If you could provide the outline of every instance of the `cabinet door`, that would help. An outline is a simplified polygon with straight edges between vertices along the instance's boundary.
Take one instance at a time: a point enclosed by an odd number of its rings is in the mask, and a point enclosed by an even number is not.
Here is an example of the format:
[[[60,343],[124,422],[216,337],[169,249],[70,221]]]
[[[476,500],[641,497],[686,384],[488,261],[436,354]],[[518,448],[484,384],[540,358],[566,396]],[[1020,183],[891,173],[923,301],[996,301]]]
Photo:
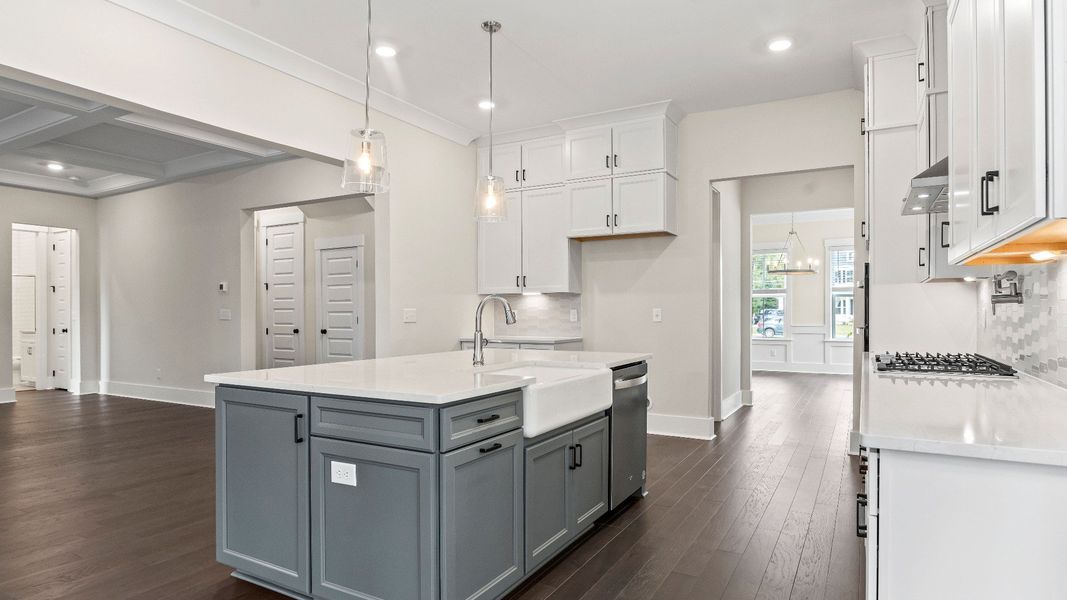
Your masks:
[[[957,0],[949,17],[949,86],[951,90],[949,97],[949,216],[951,221],[952,247],[949,254],[952,261],[964,259],[972,247],[970,231],[974,226],[977,216],[979,178],[974,161],[976,124],[975,119],[975,25],[974,14],[975,0]]]
[[[442,600],[493,599],[521,579],[524,573],[523,511],[524,465],[522,430],[517,430],[446,454],[441,457],[441,538]]]
[[[523,192],[522,203],[523,237],[523,281],[524,291],[549,293],[577,291],[578,282],[577,273],[580,266],[580,256],[577,242],[567,238],[570,229],[568,216],[570,209],[566,189],[562,187]]]
[[[613,178],[613,211],[612,218],[613,234],[627,234],[662,231],[666,229],[666,191],[668,175],[662,173]]]
[[[431,600],[437,596],[437,510],[436,457],[432,454],[315,437],[311,443],[311,476],[313,596],[330,600],[350,600],[376,598]],[[335,481],[333,470],[352,464],[355,470],[354,485]]]
[[[612,145],[612,127],[597,127],[570,131],[566,135],[566,178],[570,180],[606,176],[612,173],[611,163]]]
[[[605,417],[574,430],[573,439],[575,450],[574,464],[576,468],[572,471],[573,489],[573,531],[577,533],[592,525],[595,520],[607,512],[609,503],[609,479],[610,475],[608,419]]]
[[[493,170],[497,176],[503,178],[506,190],[521,188],[522,148],[521,144],[515,144],[498,144],[493,147]],[[483,176],[489,173],[489,147],[483,147],[478,149],[478,175]]]
[[[876,129],[914,124],[916,120],[916,65],[914,51],[910,51],[871,57],[868,62],[868,119],[867,123],[868,129]]]
[[[309,461],[307,419],[309,399],[305,396],[220,387],[216,390],[216,550],[217,560],[242,572],[303,594],[309,593],[309,528],[308,467]]]
[[[928,42],[929,29],[927,25],[924,31],[915,55],[915,73],[917,110],[922,111],[925,104],[927,92],[930,84],[929,79]]]
[[[932,165],[949,156],[948,141],[948,118],[949,114],[948,105],[949,94],[944,92],[928,95],[928,114],[929,164]]]
[[[972,249],[979,249],[992,240],[996,233],[996,212],[1003,199],[1003,173],[991,179],[987,176],[994,171],[1001,171],[1001,157],[1000,147],[1002,124],[1002,96],[1000,70],[1000,46],[997,35],[1000,30],[1000,0],[977,0],[975,4],[976,44],[975,99],[976,115],[975,160],[977,181],[975,187],[978,197],[975,206],[975,220],[970,232]],[[983,202],[989,209],[983,213]]]
[[[522,144],[522,161],[520,178],[524,187],[531,187],[558,184],[563,184],[565,180],[564,138],[562,136],[529,142]]]
[[[615,175],[654,170],[665,169],[665,119],[661,117],[613,125],[612,162],[613,171]]]
[[[529,447],[525,451],[526,485],[525,541],[526,553],[526,570],[531,571],[565,547],[574,537],[576,532],[573,528],[573,510],[569,483],[573,462],[572,435],[569,431]]]
[[[570,212],[569,237],[586,237],[610,235],[612,231],[611,219],[612,215],[612,179],[601,179],[592,181],[567,184],[566,189]]]
[[[948,8],[945,4],[927,8],[927,40],[926,45],[927,67],[927,89],[931,92],[942,92],[948,90],[947,77],[947,16]]]
[[[929,281],[931,274],[931,260],[932,250],[930,244],[930,231],[931,215],[925,214],[914,217],[917,228],[916,239],[917,255],[916,265],[917,281],[922,282]]]
[[[1044,218],[1047,213],[1046,171],[1045,50],[1044,2],[1040,0],[1016,0],[999,3],[1002,9],[1003,49],[1003,146],[1000,169],[1003,183],[996,226],[997,239],[1011,235]]]
[[[506,220],[494,223],[478,223],[478,293],[483,294],[521,293],[522,213],[521,192],[507,192],[504,199],[508,203]]]

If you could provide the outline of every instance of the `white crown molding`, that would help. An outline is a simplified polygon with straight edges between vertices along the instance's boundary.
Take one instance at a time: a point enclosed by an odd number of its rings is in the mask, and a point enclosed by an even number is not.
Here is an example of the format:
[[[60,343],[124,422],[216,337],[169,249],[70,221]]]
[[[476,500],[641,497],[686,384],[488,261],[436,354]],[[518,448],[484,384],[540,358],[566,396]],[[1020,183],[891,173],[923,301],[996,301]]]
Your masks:
[[[803,211],[795,212],[795,223],[809,222],[850,220],[854,219],[854,208],[842,208],[838,209],[830,209]],[[781,224],[787,224],[791,222],[794,213],[763,213],[751,215],[751,221],[753,225]]]
[[[651,117],[664,116],[677,124],[684,118],[685,114],[671,99],[662,101],[607,111],[577,116],[553,121],[564,130],[571,130]]]
[[[536,139],[559,136],[563,135],[564,131],[560,126],[553,124],[503,132],[499,133],[494,132],[493,137],[493,145],[532,141]],[[487,147],[489,144],[489,135],[484,135],[476,139],[476,145],[479,147]]]
[[[249,59],[361,104],[365,95],[365,85],[359,80],[180,0],[107,0],[112,3]],[[467,145],[479,135],[467,128],[372,87],[375,97],[372,107],[376,110],[459,144]]]

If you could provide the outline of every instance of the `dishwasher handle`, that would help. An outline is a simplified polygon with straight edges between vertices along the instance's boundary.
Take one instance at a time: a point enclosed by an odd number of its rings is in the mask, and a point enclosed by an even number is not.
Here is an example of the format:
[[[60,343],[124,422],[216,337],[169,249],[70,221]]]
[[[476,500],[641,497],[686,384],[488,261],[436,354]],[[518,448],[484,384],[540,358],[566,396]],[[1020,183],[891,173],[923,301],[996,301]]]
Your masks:
[[[622,390],[631,388],[646,384],[647,382],[647,374],[642,375],[625,379],[618,379],[614,381],[614,390]]]

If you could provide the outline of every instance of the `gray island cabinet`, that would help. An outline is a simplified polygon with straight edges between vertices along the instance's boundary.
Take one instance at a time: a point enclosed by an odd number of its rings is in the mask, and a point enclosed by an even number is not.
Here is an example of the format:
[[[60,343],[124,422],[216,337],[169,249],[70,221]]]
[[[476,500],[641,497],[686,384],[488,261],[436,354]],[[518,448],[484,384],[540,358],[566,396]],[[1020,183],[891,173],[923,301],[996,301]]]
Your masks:
[[[295,598],[349,599],[488,600],[503,596],[576,539],[607,511],[610,499],[610,409],[532,439],[523,438],[522,388],[444,405],[317,395],[220,385],[216,389],[217,560],[236,569],[234,575]]]

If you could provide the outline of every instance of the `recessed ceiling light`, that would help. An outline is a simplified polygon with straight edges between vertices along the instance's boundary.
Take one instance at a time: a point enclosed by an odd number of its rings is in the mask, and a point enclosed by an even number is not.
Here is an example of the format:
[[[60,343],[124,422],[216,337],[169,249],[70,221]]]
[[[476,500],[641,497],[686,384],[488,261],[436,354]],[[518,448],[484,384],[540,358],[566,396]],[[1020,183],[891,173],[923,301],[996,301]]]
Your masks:
[[[57,172],[61,171],[65,169],[64,165],[54,162],[50,162],[45,165],[50,171]]]
[[[920,199],[925,199],[929,198],[929,194],[923,193],[924,194],[919,194],[918,197]]]
[[[397,52],[395,48],[388,46],[383,45],[375,47],[375,51],[378,56],[385,57],[387,58],[396,56]]]
[[[80,179],[80,177],[76,176],[70,176],[69,175],[68,180],[75,181],[79,181]]]
[[[479,102],[478,107],[483,110],[489,110],[495,107],[495,103],[488,100],[484,100]]]
[[[1030,254],[1030,258],[1035,261],[1041,262],[1045,261],[1049,261],[1055,259],[1057,255],[1050,251],[1041,251]]]
[[[772,40],[768,43],[768,49],[774,52],[782,52],[786,50],[790,49],[793,43],[790,39],[784,38],[780,38]]]
[[[919,206],[914,206],[913,208],[912,206],[912,211],[919,211],[923,210],[923,207]]]

